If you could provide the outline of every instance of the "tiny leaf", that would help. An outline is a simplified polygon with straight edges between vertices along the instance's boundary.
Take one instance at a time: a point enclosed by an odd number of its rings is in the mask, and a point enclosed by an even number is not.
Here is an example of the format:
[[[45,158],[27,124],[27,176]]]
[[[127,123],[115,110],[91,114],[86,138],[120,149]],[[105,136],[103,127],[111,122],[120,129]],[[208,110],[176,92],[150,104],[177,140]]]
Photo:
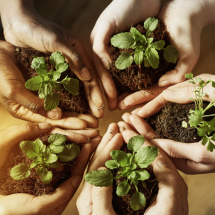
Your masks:
[[[34,69],[40,68],[43,69],[47,70],[48,68],[49,67],[45,64],[45,60],[44,57],[35,57],[32,61],[31,68]]]
[[[14,167],[10,170],[10,176],[15,180],[24,180],[28,178],[29,177],[31,172],[30,173],[29,167],[25,164],[20,164]]]
[[[207,137],[203,137],[202,140],[202,145],[206,145],[207,141],[208,143],[208,138]]]
[[[143,55],[144,57],[143,51],[138,51],[140,52],[136,52],[134,56],[134,60],[137,65],[141,65],[143,62]]]
[[[46,96],[44,106],[46,111],[50,111],[56,108],[59,104],[60,99],[60,95],[58,93],[54,92],[52,93],[47,95],[47,98]]]
[[[187,122],[186,121],[182,121],[182,126],[183,128],[187,128],[188,126]]]
[[[127,194],[128,194],[129,190],[130,190],[130,186],[127,181],[123,181],[119,183],[116,190],[116,194],[119,196],[123,196]]]
[[[64,135],[56,133],[57,134],[53,134],[48,138],[48,142],[51,144],[56,145],[56,146],[61,145],[67,141],[67,137]]]
[[[134,152],[138,152],[136,151],[140,150],[141,146],[144,144],[145,140],[144,136],[140,135],[136,136],[133,136],[135,137],[130,138],[127,146],[128,150],[130,150]]]
[[[131,33],[125,32],[124,33],[120,33],[115,35],[111,38],[111,44],[115,47],[117,47],[123,49],[133,48],[135,46],[136,42],[133,35]]]
[[[141,40],[142,38],[142,34],[135,28],[133,27],[132,26],[130,30],[131,34],[135,37],[135,40]]]
[[[37,91],[42,87],[43,83],[43,78],[39,76],[34,77],[32,78],[27,81],[26,80],[25,86],[26,88],[32,91]]]
[[[146,199],[143,193],[139,192],[137,192],[132,195],[130,203],[133,210],[136,211],[142,209],[144,206],[145,208],[146,200]]]
[[[145,170],[141,169],[142,170],[137,170],[135,171],[137,175],[136,179],[139,180],[148,180],[150,178],[150,174]]]
[[[78,145],[74,144],[67,144],[69,145],[65,145],[63,152],[58,154],[58,156],[62,162],[67,162],[71,161],[77,157],[80,151],[80,149]]]
[[[57,51],[57,52],[52,53],[52,54],[49,59],[51,64],[56,67],[56,65],[61,64],[59,63],[64,63],[65,62],[65,58],[61,53]]]
[[[68,82],[63,83],[64,88],[70,93],[74,95],[77,95],[79,91],[79,81],[80,80],[76,79],[71,78]]]
[[[174,46],[170,45],[168,46],[164,49],[164,53],[163,55],[166,61],[167,60],[168,62],[175,63],[176,63],[179,53],[178,55],[178,51]]]
[[[158,19],[151,17],[147,19],[146,19],[144,23],[144,28],[148,30],[153,31],[157,28],[158,23]]]
[[[67,70],[69,66],[68,65],[67,63],[61,63],[57,65],[56,68],[57,72],[61,73]]]
[[[110,169],[115,169],[119,167],[119,164],[115,161],[117,160],[109,160],[105,162],[105,166]]]
[[[48,154],[48,155],[44,160],[44,162],[50,164],[56,162],[58,160],[58,156],[54,154]]]
[[[128,52],[123,52],[117,59],[115,63],[116,68],[120,70],[123,70],[130,66],[133,62],[133,58],[131,54]]]
[[[186,79],[193,79],[193,74],[191,73],[186,73],[185,76]]]
[[[157,50],[154,48],[147,48],[146,51],[146,55],[149,62],[153,69],[154,69],[158,68],[159,62],[159,56]]]
[[[63,152],[64,148],[64,146],[59,146],[51,145],[49,146],[52,152],[56,154]]]
[[[53,175],[51,171],[47,171],[47,173],[43,173],[45,172],[41,173],[40,177],[41,175],[41,179],[44,184],[49,184],[51,182]]]
[[[152,44],[155,49],[159,50],[163,49],[164,45],[165,45],[165,41],[163,40],[159,40],[161,41],[158,41]]]
[[[123,167],[129,164],[129,160],[127,155],[124,151],[116,150],[112,150],[110,154],[113,159],[117,161],[118,164],[122,167]]]
[[[47,77],[48,75],[45,69],[37,68],[36,71],[39,76],[43,77]]]

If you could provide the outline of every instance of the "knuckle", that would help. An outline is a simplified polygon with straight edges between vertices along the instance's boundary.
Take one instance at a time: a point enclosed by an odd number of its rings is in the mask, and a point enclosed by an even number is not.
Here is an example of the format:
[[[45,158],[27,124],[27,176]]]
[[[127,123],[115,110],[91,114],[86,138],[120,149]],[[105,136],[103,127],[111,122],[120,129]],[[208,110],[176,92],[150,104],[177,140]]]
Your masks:
[[[201,163],[205,161],[206,157],[203,150],[200,148],[196,150],[195,155],[195,161],[199,163]]]
[[[78,62],[82,61],[82,57],[78,52],[78,50],[77,52],[74,48],[71,53],[72,59],[74,61]]]
[[[30,123],[25,123],[27,124],[23,124],[19,125],[21,131],[22,130],[24,132],[30,132],[32,129],[32,124]]]
[[[5,94],[6,98],[11,99],[12,99],[17,92],[17,88],[13,87],[8,87],[6,90]]]
[[[168,145],[167,147],[167,151],[170,157],[175,158],[179,157],[177,156],[178,154],[178,149],[173,147],[172,145]]]

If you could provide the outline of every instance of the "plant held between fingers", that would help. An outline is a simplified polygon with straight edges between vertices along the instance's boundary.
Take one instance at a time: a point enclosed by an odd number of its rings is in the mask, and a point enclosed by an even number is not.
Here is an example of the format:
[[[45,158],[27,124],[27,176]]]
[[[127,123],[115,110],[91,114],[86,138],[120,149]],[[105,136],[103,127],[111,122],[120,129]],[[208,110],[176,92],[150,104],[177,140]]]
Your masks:
[[[153,43],[153,38],[150,37],[151,33],[157,28],[158,23],[158,19],[150,17],[144,23],[144,27],[147,31],[146,35],[142,35],[135,27],[131,27],[130,32],[126,32],[115,35],[111,38],[111,44],[115,47],[122,49],[131,49],[135,50],[131,53],[127,51],[123,52],[118,58],[115,63],[115,65],[119,70],[123,70],[130,66],[134,61],[137,65],[141,65],[143,62],[145,67],[152,67],[153,69],[157,69],[159,65],[159,55],[157,50],[164,50],[163,56],[167,61],[172,63],[176,63],[178,57],[178,53],[177,49],[173,46],[169,45],[164,49],[165,43],[164,39]]]
[[[27,81],[26,80],[25,87],[28,89],[32,91],[39,91],[38,93],[40,98],[45,99],[45,101],[44,106],[46,111],[50,111],[54,109],[59,105],[60,97],[59,93],[58,93],[61,89],[61,85],[70,93],[74,95],[77,95],[79,91],[79,82],[77,79],[65,77],[63,80],[59,81],[57,80],[60,79],[62,73],[68,69],[68,65],[65,61],[65,57],[59,52],[55,52],[50,56],[49,60],[52,67],[50,71],[48,71],[48,66],[45,62],[45,61],[44,57],[37,57],[33,59],[31,66],[31,68],[35,69],[38,75],[38,76],[32,78]]]
[[[87,173],[85,177],[86,181],[95,186],[104,187],[111,186],[114,179],[122,178],[127,179],[119,183],[116,190],[116,194],[119,196],[123,196],[129,193],[131,186],[135,186],[136,192],[132,194],[130,202],[131,208],[135,211],[139,210],[145,207],[146,199],[143,193],[138,191],[138,186],[137,188],[138,183],[142,183],[144,187],[146,185],[144,181],[149,179],[150,175],[148,171],[143,168],[146,168],[154,161],[158,154],[159,149],[157,147],[153,146],[142,147],[145,140],[144,136],[140,135],[131,138],[127,146],[128,150],[132,151],[134,153],[127,153],[123,151],[119,150],[113,150],[110,154],[113,159],[106,162],[105,164],[107,168],[112,170],[97,170]],[[113,168],[118,170],[116,176],[114,177],[112,172]]]
[[[10,176],[15,180],[24,180],[29,177],[31,173],[31,169],[34,169],[36,171],[36,175],[41,177],[42,182],[45,184],[49,184],[51,181],[53,176],[52,171],[49,171],[48,168],[53,168],[57,169],[60,165],[59,161],[63,162],[67,162],[71,161],[77,157],[80,151],[80,147],[75,144],[64,144],[67,140],[66,136],[59,134],[54,134],[49,137],[48,141],[51,145],[44,145],[40,139],[36,139],[35,141],[22,141],[19,146],[26,156],[32,160],[30,167],[26,164],[19,164],[12,168],[10,172]]]
[[[203,108],[203,97],[207,95],[204,91],[204,87],[208,85],[210,83],[212,83],[212,87],[214,87],[215,89],[215,82],[210,79],[206,81],[205,81],[200,78],[193,78],[193,73],[188,73],[190,74],[185,74],[185,78],[190,79],[189,83],[193,84],[194,86],[195,100],[194,98],[190,98],[195,104],[195,110],[190,109],[189,114],[189,126],[192,127],[196,128],[200,137],[202,137],[202,144],[205,145],[207,144],[207,150],[212,152],[215,148],[215,146],[211,140],[215,141],[215,117],[209,121],[204,120],[208,117],[210,117],[215,116],[215,114],[208,115],[207,116],[206,111],[215,105],[215,98],[208,104],[206,108]],[[182,123],[182,127],[187,128],[188,126],[187,122],[183,121]],[[212,137],[208,137],[213,133],[214,133]]]

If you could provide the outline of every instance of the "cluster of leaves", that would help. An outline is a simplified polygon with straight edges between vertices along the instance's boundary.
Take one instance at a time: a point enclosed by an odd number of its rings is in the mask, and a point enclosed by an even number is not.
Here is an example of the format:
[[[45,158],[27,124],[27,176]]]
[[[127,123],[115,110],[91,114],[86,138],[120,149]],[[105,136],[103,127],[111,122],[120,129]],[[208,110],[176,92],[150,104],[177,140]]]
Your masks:
[[[38,76],[34,77],[30,79],[25,83],[25,87],[30,90],[33,91],[39,91],[39,97],[46,100],[45,101],[44,106],[46,111],[50,111],[54,109],[59,105],[60,97],[59,93],[56,93],[61,90],[61,85],[70,93],[74,95],[77,95],[79,90],[79,82],[77,79],[69,78],[66,76],[62,81],[58,81],[58,80],[61,76],[62,73],[68,69],[68,65],[65,61],[65,57],[59,52],[55,52],[50,56],[49,60],[52,66],[52,67],[50,71],[48,71],[48,66],[45,62],[45,61],[44,57],[37,57],[33,59],[31,66],[31,68],[35,69],[38,75]]]
[[[153,146],[142,147],[145,140],[144,136],[140,135],[134,137],[130,139],[127,148],[134,153],[126,153],[120,150],[113,150],[110,154],[113,159],[106,162],[105,164],[107,168],[112,169],[110,170],[97,170],[90,172],[85,176],[85,180],[91,184],[95,186],[104,187],[111,186],[113,183],[113,179],[126,178],[126,180],[119,183],[117,187],[116,194],[119,196],[123,196],[129,193],[132,184],[136,187],[136,192],[132,194],[130,202],[131,206],[134,211],[142,209],[146,203],[146,199],[143,193],[139,192],[137,186],[140,180],[142,185],[147,185],[143,182],[150,178],[150,174],[143,168],[146,168],[154,161],[158,154],[159,149],[157,147]],[[114,177],[112,173],[113,168],[118,170],[116,177]]]
[[[157,28],[158,23],[158,19],[154,18],[148,18],[144,23],[144,27],[147,31],[146,35],[142,35],[135,27],[131,27],[130,32],[119,33],[111,38],[111,44],[115,47],[122,49],[131,49],[135,50],[131,53],[127,52],[123,52],[118,58],[115,63],[116,68],[123,70],[130,66],[134,61],[137,65],[141,65],[143,62],[145,67],[150,67],[150,66],[154,69],[158,68],[159,62],[159,55],[157,50],[164,50],[163,55],[165,59],[169,62],[176,63],[178,56],[178,51],[174,46],[170,45],[165,48],[164,49],[165,43],[164,39],[156,42],[152,43],[154,38],[150,37],[151,33]]]
[[[34,140],[36,141],[23,141],[19,144],[21,149],[25,154],[25,155],[33,161],[30,166],[30,167],[26,164],[19,164],[12,168],[10,172],[10,176],[15,180],[24,180],[29,177],[31,173],[30,169],[36,169],[36,175],[41,177],[41,179],[44,184],[48,184],[51,182],[53,175],[52,171],[48,171],[48,168],[53,168],[57,169],[60,165],[59,161],[63,162],[67,162],[71,161],[76,158],[80,151],[79,145],[71,144],[64,144],[68,140],[64,135],[58,134],[54,134],[49,137],[48,142],[51,144],[47,146],[39,139]]]
[[[205,81],[200,78],[193,78],[193,73],[188,73],[190,74],[185,74],[185,78],[190,79],[189,83],[193,84],[194,86],[195,99],[191,98],[189,99],[192,100],[195,104],[195,110],[189,110],[189,123],[190,127],[193,127],[197,129],[198,133],[199,136],[202,137],[202,144],[205,145],[207,144],[207,150],[212,152],[215,147],[215,146],[211,140],[215,141],[215,135],[214,133],[212,137],[207,136],[212,134],[211,133],[215,132],[215,117],[211,120],[209,121],[205,121],[204,118],[206,117],[210,117],[215,116],[215,115],[215,114],[209,115],[205,115],[205,112],[209,109],[215,105],[215,98],[208,104],[206,108],[203,108],[203,97],[207,95],[204,92],[204,87],[208,85],[210,83],[212,83],[212,87],[214,87],[215,89],[215,82],[210,79],[206,81]],[[187,122],[183,121],[182,123],[182,127],[187,128],[188,126]]]

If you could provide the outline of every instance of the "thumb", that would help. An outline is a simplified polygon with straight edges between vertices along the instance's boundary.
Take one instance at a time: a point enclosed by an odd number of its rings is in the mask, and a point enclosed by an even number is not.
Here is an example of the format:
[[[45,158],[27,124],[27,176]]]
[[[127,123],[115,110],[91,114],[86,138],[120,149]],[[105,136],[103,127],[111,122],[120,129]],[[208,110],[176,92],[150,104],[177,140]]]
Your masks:
[[[104,214],[107,215],[114,215],[116,214],[114,210],[113,211],[112,201],[113,195],[112,197],[113,188],[112,186],[108,187],[97,187],[93,186],[92,193],[93,209],[93,213],[91,214],[96,215]],[[101,169],[107,169],[105,168],[98,168]]]

